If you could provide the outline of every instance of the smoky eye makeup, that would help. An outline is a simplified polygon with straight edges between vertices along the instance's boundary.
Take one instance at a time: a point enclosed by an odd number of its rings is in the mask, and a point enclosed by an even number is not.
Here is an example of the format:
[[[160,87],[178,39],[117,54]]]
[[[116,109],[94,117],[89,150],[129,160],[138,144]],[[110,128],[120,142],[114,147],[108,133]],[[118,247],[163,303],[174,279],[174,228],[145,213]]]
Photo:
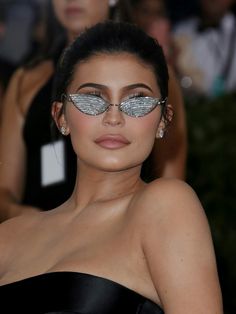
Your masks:
[[[65,95],[68,101],[72,102],[77,109],[83,113],[89,115],[95,116],[103,113],[108,110],[110,106],[117,106],[120,111],[127,115],[131,117],[142,117],[148,114],[152,111],[159,105],[163,105],[166,100],[162,100],[158,98],[147,96],[141,96],[129,98],[123,101],[119,104],[112,104],[97,96],[89,94],[81,94],[73,94]]]
[[[139,92],[134,92],[129,94],[122,98],[121,103],[125,101],[127,101],[134,98],[143,97],[148,96],[147,93],[141,92],[143,91],[137,91]]]
[[[67,99],[72,102],[77,109],[83,113],[94,116],[101,114],[107,110],[110,105],[108,102],[107,102],[102,98],[98,96],[90,94],[83,94],[77,93],[79,94],[71,94],[67,95]]]
[[[95,116],[103,113],[111,108],[109,107],[116,106],[118,110],[130,117],[142,117],[146,115],[155,109],[159,105],[163,105],[164,101],[160,98],[154,97],[152,88],[144,83],[137,83],[126,86],[122,88],[120,98],[120,102],[114,104],[109,95],[107,86],[91,82],[80,85],[75,93],[64,95],[68,101],[72,102],[75,107],[80,111],[85,114]]]
[[[103,91],[98,89],[99,90],[95,89],[97,90],[92,89],[94,90],[88,89],[90,90],[84,90],[79,92],[78,94],[93,96],[101,99],[105,102],[109,102],[109,101],[106,95]]]
[[[145,116],[151,112],[159,105],[163,104],[163,101],[158,98],[151,97],[147,96],[140,96],[138,97],[133,97],[126,100],[120,103],[119,107],[120,111],[124,112],[126,114],[131,117],[135,117],[136,118]]]

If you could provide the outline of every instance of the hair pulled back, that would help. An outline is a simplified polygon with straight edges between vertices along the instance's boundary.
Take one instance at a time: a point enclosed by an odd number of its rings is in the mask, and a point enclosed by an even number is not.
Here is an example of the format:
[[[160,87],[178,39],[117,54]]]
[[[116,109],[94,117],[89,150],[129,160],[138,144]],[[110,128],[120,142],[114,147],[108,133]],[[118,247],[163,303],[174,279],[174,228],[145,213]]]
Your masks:
[[[161,47],[158,42],[149,36],[144,31],[133,25],[128,23],[107,21],[107,22],[100,23],[86,30],[69,46],[65,49],[57,66],[54,88],[53,101],[61,101],[61,95],[66,93],[68,86],[73,79],[73,75],[77,65],[81,62],[86,60],[95,55],[104,54],[112,54],[125,52],[135,55],[143,62],[151,67],[154,73],[163,99],[167,97],[168,93],[168,71],[164,55]]]

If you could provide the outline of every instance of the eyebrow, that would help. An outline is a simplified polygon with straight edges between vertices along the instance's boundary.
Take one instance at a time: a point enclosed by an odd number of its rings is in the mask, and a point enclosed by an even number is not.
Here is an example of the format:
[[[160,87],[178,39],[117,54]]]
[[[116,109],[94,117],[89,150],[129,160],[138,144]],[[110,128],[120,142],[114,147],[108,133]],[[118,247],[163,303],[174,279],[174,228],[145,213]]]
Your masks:
[[[137,84],[132,84],[125,87],[124,89],[129,90],[130,90],[141,87],[147,89],[152,92],[154,91],[147,85],[143,83],[135,83]]]
[[[106,89],[107,87],[105,85],[93,83],[87,82],[89,83],[87,83],[80,85],[76,91],[78,91],[83,88],[86,87],[92,87],[100,89]]]
[[[106,85],[89,82],[81,85],[80,85],[76,91],[78,91],[83,88],[86,87],[92,87],[100,89],[107,89],[108,87]],[[153,92],[153,90],[147,85],[143,83],[135,83],[137,84],[132,84],[124,87],[123,89],[126,90],[130,90],[141,87],[142,88],[148,89],[149,91]]]

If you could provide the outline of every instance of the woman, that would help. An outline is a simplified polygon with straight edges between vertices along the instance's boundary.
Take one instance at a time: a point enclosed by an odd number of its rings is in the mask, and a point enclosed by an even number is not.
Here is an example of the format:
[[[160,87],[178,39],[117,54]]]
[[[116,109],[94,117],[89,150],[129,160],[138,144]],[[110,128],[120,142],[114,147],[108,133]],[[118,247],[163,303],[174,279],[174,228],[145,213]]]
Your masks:
[[[82,34],[65,52],[60,62],[55,87],[54,102],[52,112],[58,128],[64,136],[70,136],[77,159],[78,171],[73,195],[63,204],[52,211],[26,213],[20,217],[10,219],[3,223],[0,228],[1,248],[1,275],[0,284],[1,306],[8,308],[8,314],[16,311],[27,313],[104,313],[177,314],[222,313],[221,297],[211,237],[204,212],[195,194],[187,184],[174,179],[159,179],[147,184],[140,179],[141,166],[151,151],[156,137],[161,138],[167,122],[171,116],[171,107],[167,106],[168,84],[168,73],[162,49],[153,39],[134,26],[107,22],[93,27]],[[36,305],[32,308],[24,298],[25,294]],[[50,288],[50,296],[46,290]]]
[[[76,159],[69,139],[58,138],[52,145],[52,139],[50,127],[50,107],[47,96],[51,94],[55,65],[65,44],[60,43],[59,47],[51,52],[47,59],[28,69],[20,69],[15,75],[8,90],[5,103],[0,136],[0,159],[2,163],[0,169],[0,221],[19,214],[26,210],[30,211],[38,208],[46,210],[54,208],[66,200],[71,195],[74,186],[76,169]],[[185,142],[186,137],[181,94],[173,75],[171,73],[170,86],[170,102],[174,105],[175,113],[173,124],[158,147],[164,146],[157,154],[155,145],[155,154],[150,157],[153,161],[151,165],[152,178],[160,175],[184,178],[186,150]],[[74,1],[57,0],[52,2],[58,19],[67,32],[68,43],[85,28],[90,26],[97,22],[108,19],[110,9],[108,0]],[[150,177],[143,171],[145,178]]]

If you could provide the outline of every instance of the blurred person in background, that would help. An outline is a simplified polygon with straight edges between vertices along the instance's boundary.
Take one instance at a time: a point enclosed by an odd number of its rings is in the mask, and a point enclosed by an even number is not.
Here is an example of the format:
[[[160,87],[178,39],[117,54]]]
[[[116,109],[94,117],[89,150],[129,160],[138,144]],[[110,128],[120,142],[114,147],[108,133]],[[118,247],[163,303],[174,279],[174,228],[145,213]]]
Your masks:
[[[6,5],[5,28],[5,32],[0,42],[0,58],[4,59],[13,65],[17,66],[23,61],[27,54],[30,49],[31,32],[34,21],[35,15],[36,10],[34,1],[12,1]]]
[[[25,61],[31,49],[32,31],[37,17],[36,17],[39,6],[35,0],[5,1],[0,0],[1,15],[5,14],[3,18],[4,24],[4,30],[0,37],[0,59],[11,65],[14,69],[20,65]]]
[[[176,68],[181,81],[184,92],[187,96],[192,98],[196,96],[210,97],[216,97],[226,93],[232,92],[236,90],[236,20],[235,15],[231,12],[231,8],[235,0],[200,0],[200,11],[199,15],[178,23],[175,28],[173,33],[177,50]]]
[[[149,35],[157,39],[163,49],[169,65],[170,80],[169,85],[169,102],[173,105],[174,113],[172,123],[169,127],[164,139],[160,140],[157,140],[151,155],[145,165],[143,173],[146,177],[173,176],[183,179],[185,178],[185,173],[187,149],[187,135],[184,104],[181,89],[173,71],[174,55],[174,48],[171,35],[171,24],[168,15],[167,9],[163,0],[119,0],[119,14],[121,20],[133,23],[140,27]]]
[[[21,0],[17,1],[11,0],[0,0],[0,91],[1,89],[0,98],[0,103],[2,103],[4,94],[10,79],[15,70],[33,56],[37,49],[36,42],[36,36],[35,34],[41,19],[41,9],[45,0]]]
[[[121,15],[122,19],[133,23],[137,25],[141,28],[148,34],[155,38],[157,38],[159,42],[164,50],[166,58],[170,63],[171,45],[171,28],[170,21],[167,15],[167,10],[165,5],[164,0],[120,0],[121,11]]]

